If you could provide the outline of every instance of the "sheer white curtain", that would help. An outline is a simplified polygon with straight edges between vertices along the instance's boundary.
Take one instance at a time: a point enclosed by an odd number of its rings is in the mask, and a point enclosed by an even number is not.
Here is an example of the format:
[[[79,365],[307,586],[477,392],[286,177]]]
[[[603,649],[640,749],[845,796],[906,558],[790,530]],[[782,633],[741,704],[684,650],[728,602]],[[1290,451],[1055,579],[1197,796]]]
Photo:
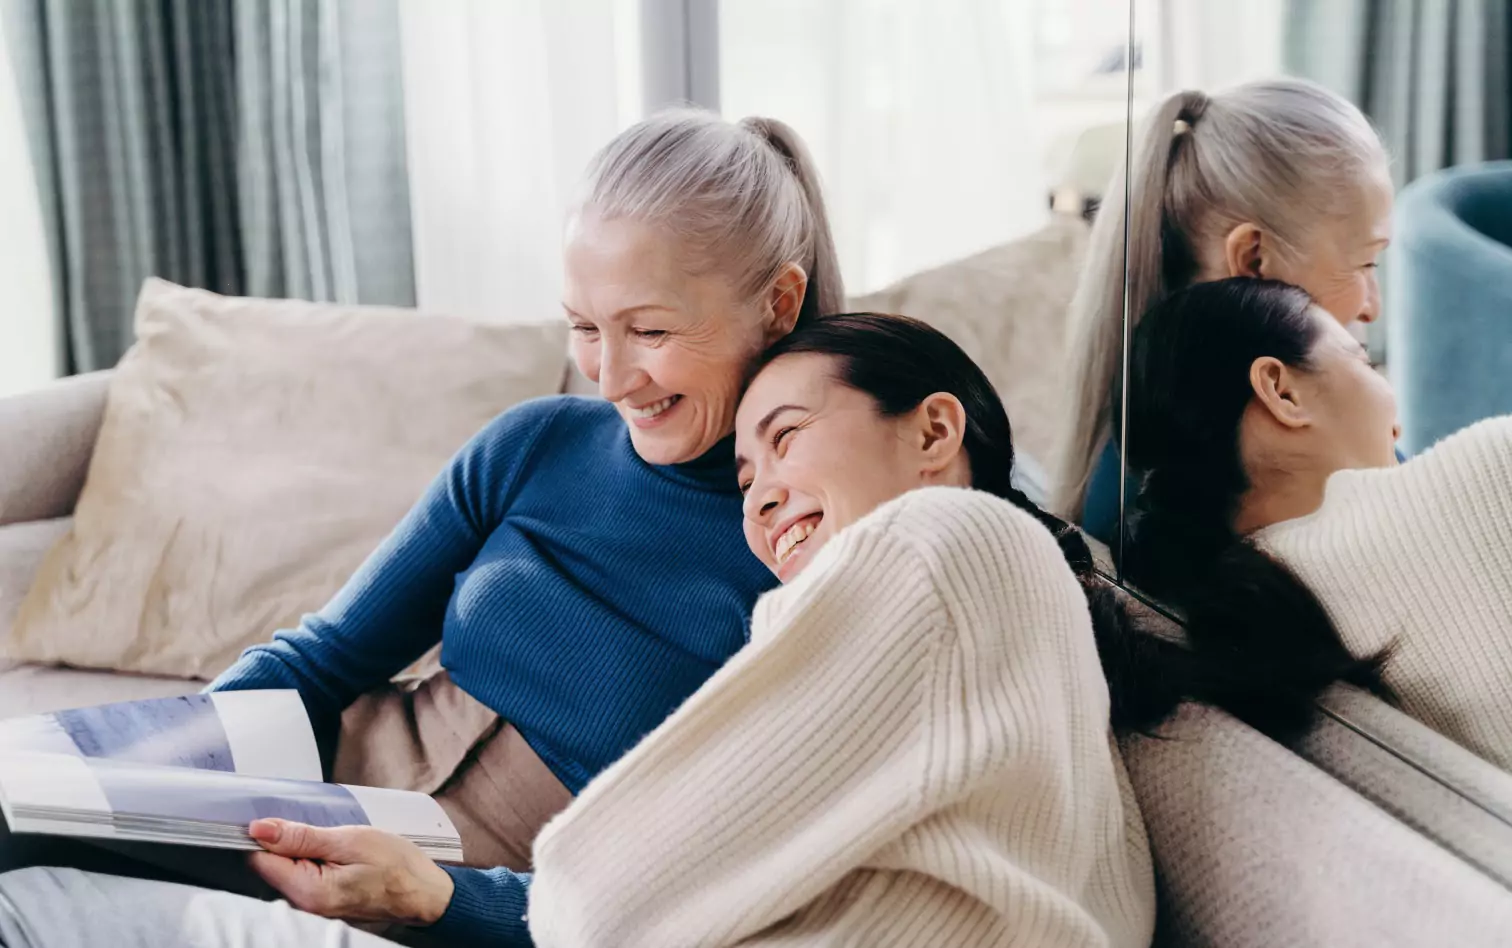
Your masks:
[[[1043,156],[1046,133],[1035,102],[1037,0],[957,0],[943,5],[901,0],[726,0],[720,5],[721,105],[727,118],[764,113],[791,123],[809,142],[824,182],[848,291],[862,293],[919,270],[955,259],[1039,228],[1046,219],[1048,185]]]
[[[0,396],[32,388],[55,377],[59,366],[52,279],[38,192],[34,177],[14,74],[9,60],[3,25],[0,21],[0,222],[0,287],[4,287],[5,305],[0,311]]]
[[[560,314],[560,240],[564,214],[591,153],[639,115],[634,0],[401,0],[401,27],[417,302],[421,308],[484,319],[528,322]]]
[[[1286,0],[1250,0],[1244,3],[1197,0],[1136,0],[1136,29],[1145,47],[1145,77],[1150,84],[1135,91],[1143,97],[1146,92],[1156,100],[1179,89],[1197,88],[1211,92],[1250,80],[1278,76],[1283,70],[1283,46]]]

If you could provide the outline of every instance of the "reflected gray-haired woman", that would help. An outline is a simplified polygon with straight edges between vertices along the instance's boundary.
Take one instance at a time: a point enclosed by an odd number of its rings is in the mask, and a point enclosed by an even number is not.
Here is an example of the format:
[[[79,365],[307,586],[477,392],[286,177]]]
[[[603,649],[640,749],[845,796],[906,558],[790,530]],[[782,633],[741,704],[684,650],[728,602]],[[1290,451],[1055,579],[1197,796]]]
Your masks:
[[[1373,321],[1380,313],[1375,261],[1389,241],[1393,194],[1387,154],[1372,126],[1354,105],[1317,85],[1292,78],[1244,84],[1211,96],[1199,91],[1181,91],[1165,99],[1146,120],[1128,170],[1119,173],[1101,207],[1071,311],[1068,373],[1074,381],[1057,454],[1053,507],[1106,541],[1113,534],[1117,520],[1118,471],[1115,429],[1125,301],[1124,271],[1125,193],[1129,194],[1127,308],[1134,320],[1172,292],[1192,284],[1236,276],[1278,279],[1301,287],[1344,324]]]

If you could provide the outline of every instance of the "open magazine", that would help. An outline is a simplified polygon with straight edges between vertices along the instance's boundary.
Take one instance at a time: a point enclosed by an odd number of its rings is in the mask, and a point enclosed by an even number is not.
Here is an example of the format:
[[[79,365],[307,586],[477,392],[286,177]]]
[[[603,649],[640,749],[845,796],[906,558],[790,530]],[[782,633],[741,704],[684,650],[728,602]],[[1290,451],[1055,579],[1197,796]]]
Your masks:
[[[266,690],[206,694],[120,703],[0,721],[0,811],[11,831],[247,850],[261,848],[246,834],[249,823],[260,818],[280,818],[319,826],[368,825],[405,837],[437,862],[462,862],[460,835],[439,805],[427,794],[324,783],[313,730],[296,691]]]

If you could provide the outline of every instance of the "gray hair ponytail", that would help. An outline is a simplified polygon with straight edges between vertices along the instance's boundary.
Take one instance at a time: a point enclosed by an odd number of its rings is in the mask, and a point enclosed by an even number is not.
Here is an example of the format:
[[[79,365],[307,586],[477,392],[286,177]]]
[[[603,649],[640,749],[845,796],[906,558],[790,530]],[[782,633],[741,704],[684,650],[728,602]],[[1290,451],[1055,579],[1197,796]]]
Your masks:
[[[752,299],[767,291],[785,265],[795,262],[805,271],[808,281],[799,321],[844,310],[844,293],[835,249],[815,167],[799,135],[786,124],[770,118],[749,118],[733,124],[708,111],[675,108],[654,114],[621,133],[597,154],[590,166],[579,206],[610,218],[624,217],[665,227],[682,241],[697,272],[725,273]]]
[[[1083,270],[1071,307],[1067,356],[1072,395],[1062,430],[1053,508],[1067,517],[1078,518],[1095,463],[1112,432],[1115,388],[1120,382],[1124,275],[1125,191],[1132,183],[1128,232],[1128,311],[1134,324],[1154,304],[1176,290],[1203,279],[1229,275],[1208,253],[1233,226],[1250,221],[1269,233],[1283,255],[1300,253],[1319,224],[1354,210],[1362,179],[1388,160],[1378,135],[1355,105],[1313,83],[1291,78],[1246,83],[1211,97],[1197,90],[1170,95],[1147,119],[1137,142],[1129,174],[1119,169],[1098,214]]]

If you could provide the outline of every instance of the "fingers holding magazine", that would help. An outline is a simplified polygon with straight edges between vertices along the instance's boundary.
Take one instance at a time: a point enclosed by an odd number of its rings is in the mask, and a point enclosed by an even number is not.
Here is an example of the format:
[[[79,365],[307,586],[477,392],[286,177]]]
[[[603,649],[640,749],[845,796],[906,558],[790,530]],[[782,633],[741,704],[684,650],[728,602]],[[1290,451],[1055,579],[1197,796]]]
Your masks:
[[[318,827],[279,819],[264,819],[253,822],[247,832],[265,850],[251,855],[252,869],[296,908],[309,913],[342,920],[398,922],[411,925],[433,925],[445,913],[453,894],[452,878],[410,840],[369,826]]]
[[[290,691],[245,691],[123,703],[0,721],[0,833],[80,837],[198,882],[205,860],[184,858],[177,850],[186,846],[248,851],[271,850],[291,859],[323,859],[296,870],[329,880],[326,889],[307,885],[310,903],[346,917],[362,917],[368,886],[382,884],[391,895],[414,896],[416,918],[433,908],[434,897],[444,889],[438,916],[450,899],[451,878],[433,862],[462,863],[461,837],[441,806],[427,794],[322,782],[314,734],[297,693]],[[306,846],[347,844],[341,859],[303,851]],[[234,876],[211,884],[234,888],[247,880],[244,861],[236,860]],[[297,877],[285,865],[275,867],[293,888]],[[258,839],[248,833],[255,823],[266,836]],[[159,859],[151,844],[168,844]],[[303,827],[285,837],[281,827]]]

